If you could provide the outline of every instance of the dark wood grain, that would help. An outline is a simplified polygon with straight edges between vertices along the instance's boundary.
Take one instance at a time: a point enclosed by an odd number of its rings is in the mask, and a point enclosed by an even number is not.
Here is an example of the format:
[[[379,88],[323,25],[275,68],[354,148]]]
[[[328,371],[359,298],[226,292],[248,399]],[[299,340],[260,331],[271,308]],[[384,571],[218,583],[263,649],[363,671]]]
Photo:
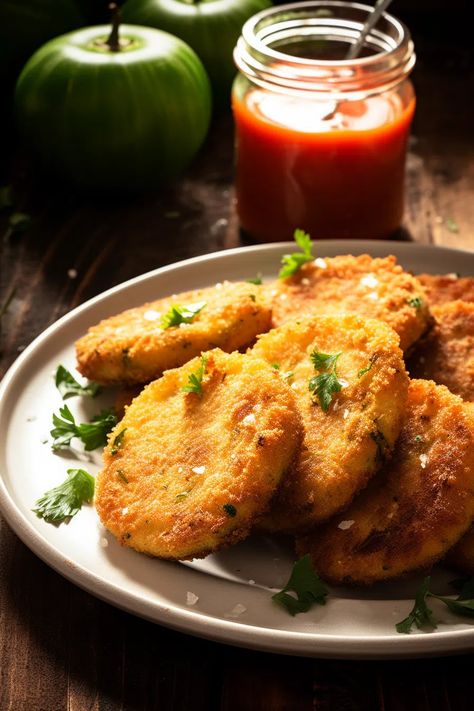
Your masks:
[[[145,622],[99,601],[61,577],[32,554],[0,518],[0,711],[189,711],[435,711],[467,711],[473,708],[471,683],[473,656],[392,662],[358,662],[303,659],[252,652],[205,641]],[[103,290],[145,271],[185,258],[243,244],[244,238],[239,234],[233,199],[233,145],[231,117],[224,114],[216,118],[206,145],[182,181],[158,195],[104,200],[32,178],[27,166],[14,161],[12,169],[3,168],[6,182],[13,174],[17,195],[15,208],[32,214],[32,227],[1,244],[0,304],[14,286],[16,293],[1,326],[1,373],[5,372],[21,350],[58,317]],[[406,220],[397,237],[414,241],[474,249],[474,203],[473,60],[468,37],[441,38],[435,22],[427,29],[424,15],[412,18],[418,49],[418,65],[415,75],[418,105],[408,166]],[[0,213],[0,234],[7,230],[7,213]],[[456,221],[458,232],[451,229],[449,219]],[[440,3],[435,8],[441,18]]]

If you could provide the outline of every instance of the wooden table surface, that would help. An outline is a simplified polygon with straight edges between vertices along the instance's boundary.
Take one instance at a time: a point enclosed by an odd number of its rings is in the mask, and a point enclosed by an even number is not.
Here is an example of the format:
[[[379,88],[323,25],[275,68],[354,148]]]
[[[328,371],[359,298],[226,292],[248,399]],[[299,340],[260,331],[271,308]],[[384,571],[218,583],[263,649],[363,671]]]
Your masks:
[[[100,601],[65,580],[29,552],[0,517],[0,711],[109,711],[128,710],[311,711],[405,710],[456,711],[472,709],[472,655],[421,660],[359,662],[315,660],[259,653],[205,641],[143,621]],[[232,120],[224,114],[216,119],[207,142],[194,164],[178,184],[156,196],[110,201],[78,195],[73,190],[35,181],[23,164],[4,170],[3,182],[15,181],[16,209],[32,215],[31,226],[1,244],[1,304],[14,286],[15,295],[2,321],[0,374],[4,373],[20,351],[57,318],[99,292],[145,271],[192,256],[241,245],[233,200]],[[442,42],[436,22],[415,24],[419,60],[414,77],[419,100],[408,163],[407,206],[404,227],[396,237],[417,242],[474,249],[474,198],[473,65],[467,33]],[[9,212],[0,212],[0,233],[6,232]]]

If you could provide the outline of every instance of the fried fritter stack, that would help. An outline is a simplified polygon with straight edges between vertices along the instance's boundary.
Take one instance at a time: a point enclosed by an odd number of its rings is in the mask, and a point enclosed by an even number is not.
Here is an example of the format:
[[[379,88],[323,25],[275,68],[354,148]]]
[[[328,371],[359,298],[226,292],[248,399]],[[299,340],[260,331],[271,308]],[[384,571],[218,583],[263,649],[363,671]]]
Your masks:
[[[474,293],[474,280],[424,275],[421,280],[403,271],[393,256],[383,259],[348,255],[307,262],[291,277],[261,286],[244,283],[219,285],[153,302],[109,318],[94,327],[77,344],[79,371],[102,384],[141,385],[150,382],[140,394],[120,396],[126,414],[110,436],[96,490],[96,506],[102,522],[122,544],[157,557],[176,559],[199,557],[244,538],[253,530],[296,534],[298,553],[310,553],[317,571],[330,581],[363,584],[393,578],[437,562],[451,549],[452,563],[474,572],[474,458],[474,406],[464,400],[474,400],[474,304],[457,300],[462,293]],[[166,324],[166,315],[176,307],[192,315],[187,319]],[[332,377],[336,379],[322,400],[313,384]],[[402,352],[407,354],[410,375],[423,379],[409,381]],[[332,363],[332,370],[317,370],[320,362]]]

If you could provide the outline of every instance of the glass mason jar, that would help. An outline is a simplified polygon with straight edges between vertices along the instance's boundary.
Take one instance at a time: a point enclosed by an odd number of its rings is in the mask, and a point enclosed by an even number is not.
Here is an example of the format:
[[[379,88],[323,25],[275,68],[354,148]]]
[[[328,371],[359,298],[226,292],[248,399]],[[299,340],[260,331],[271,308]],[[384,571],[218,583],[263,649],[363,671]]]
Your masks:
[[[314,238],[385,238],[400,225],[403,213],[405,161],[409,129],[415,106],[414,90],[408,76],[415,63],[414,47],[407,28],[393,16],[384,14],[370,33],[358,58],[345,59],[349,48],[356,42],[372,7],[357,3],[330,0],[299,3],[272,8],[259,13],[246,22],[234,52],[239,73],[233,86],[232,101],[236,130],[236,177],[237,207],[241,227],[259,241],[291,240],[295,228],[305,229]]]

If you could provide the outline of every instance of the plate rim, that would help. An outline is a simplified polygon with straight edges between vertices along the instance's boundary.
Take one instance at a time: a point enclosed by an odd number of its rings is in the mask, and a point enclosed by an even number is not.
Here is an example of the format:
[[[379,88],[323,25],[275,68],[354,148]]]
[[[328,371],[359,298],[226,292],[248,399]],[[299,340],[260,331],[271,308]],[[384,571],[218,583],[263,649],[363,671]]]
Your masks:
[[[198,611],[156,601],[152,602],[96,575],[84,566],[70,559],[37,531],[16,505],[7,488],[0,471],[0,512],[12,530],[32,552],[58,573],[87,592],[114,606],[153,622],[179,631],[215,641],[261,651],[311,657],[357,659],[404,658],[466,652],[474,649],[474,629],[447,630],[403,636],[394,634],[376,638],[366,635],[346,637],[340,634],[333,635],[313,633],[254,626],[212,616]],[[277,242],[232,248],[192,257],[151,270],[109,288],[74,308],[49,326],[33,340],[10,366],[0,383],[0,418],[4,415],[2,403],[7,401],[7,395],[19,373],[35,351],[71,321],[75,320],[80,314],[115,295],[167,273],[201,263],[253,253],[281,253],[295,246],[293,242]],[[343,250],[365,249],[370,254],[370,247],[398,252],[397,258],[404,260],[400,253],[434,251],[460,257],[464,255],[474,259],[474,253],[463,249],[399,242],[375,240],[342,240],[337,242],[320,240],[316,244],[323,248],[331,246],[331,252],[336,246],[340,254],[349,253]],[[1,440],[6,444],[6,433]]]

